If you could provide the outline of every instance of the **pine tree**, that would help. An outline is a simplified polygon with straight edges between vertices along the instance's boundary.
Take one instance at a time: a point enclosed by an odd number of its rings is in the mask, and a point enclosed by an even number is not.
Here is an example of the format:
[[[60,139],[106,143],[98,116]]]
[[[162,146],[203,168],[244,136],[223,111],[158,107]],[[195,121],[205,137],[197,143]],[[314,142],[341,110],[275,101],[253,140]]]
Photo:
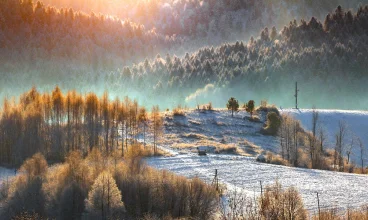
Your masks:
[[[235,98],[231,97],[228,101],[227,106],[228,110],[231,110],[232,116],[233,118],[233,114],[235,110],[236,112],[239,108],[239,104],[237,100]]]
[[[253,117],[253,113],[255,108],[255,104],[254,100],[250,100],[246,105],[246,111],[251,114],[251,117]]]

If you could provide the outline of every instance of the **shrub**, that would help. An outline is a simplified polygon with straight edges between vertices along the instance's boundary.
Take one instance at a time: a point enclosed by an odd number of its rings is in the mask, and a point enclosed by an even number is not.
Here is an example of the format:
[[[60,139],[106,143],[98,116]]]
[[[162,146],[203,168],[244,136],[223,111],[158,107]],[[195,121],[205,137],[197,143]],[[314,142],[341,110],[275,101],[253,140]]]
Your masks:
[[[209,186],[202,181],[198,178],[193,178],[190,183],[189,198],[189,202],[190,216],[197,217],[200,219],[207,219],[211,216],[212,216],[214,209],[217,205],[216,204],[216,200],[217,194],[215,190],[210,186]]]
[[[266,102],[266,105],[261,103],[261,105],[256,108],[255,111],[259,112],[259,111],[267,113],[273,112],[277,114],[279,117],[280,115],[280,113],[278,109],[275,105],[268,105]]]
[[[228,199],[221,199],[220,204],[219,210],[220,214],[220,219],[227,219],[231,220],[242,219],[260,219],[258,213],[257,207],[253,204],[252,199],[248,198],[245,192],[246,191],[238,190],[236,187],[234,190],[228,191],[226,197]]]
[[[207,106],[207,110],[212,111],[213,111],[213,107],[212,102],[209,102]]]
[[[266,127],[261,130],[262,133],[266,135],[277,135],[279,129],[281,124],[281,120],[279,116],[274,112],[269,112],[267,115],[267,122]]]
[[[368,205],[364,205],[366,206],[362,206],[360,209],[354,210],[348,210],[347,214],[346,219],[368,219]]]
[[[331,208],[326,210],[321,211],[321,213],[314,216],[313,217],[312,219],[315,220],[331,220],[342,219],[339,217],[343,217],[339,215],[339,211],[335,208]]]
[[[274,155],[273,153],[269,152],[267,152],[266,157],[266,163],[268,163],[278,165],[288,166],[290,165],[287,160],[283,159],[280,155]]]
[[[185,116],[185,110],[181,107],[183,106],[179,105],[177,107],[173,109],[173,116]]]
[[[22,172],[26,174],[29,180],[37,176],[44,175],[47,171],[48,166],[47,162],[44,157],[41,153],[38,153],[34,155],[33,154],[32,158],[26,160],[20,168],[20,172]]]
[[[154,154],[153,150],[151,148],[147,147],[145,147],[141,144],[134,144],[130,146],[127,149],[126,153],[124,154],[124,158],[127,159],[132,159],[146,157],[153,156]]]
[[[306,211],[301,197],[298,192],[293,186],[285,190],[281,188],[281,184],[277,181],[274,185],[268,186],[266,187],[265,191],[259,200],[259,204],[261,216],[265,219],[289,220],[296,219],[307,219]]]

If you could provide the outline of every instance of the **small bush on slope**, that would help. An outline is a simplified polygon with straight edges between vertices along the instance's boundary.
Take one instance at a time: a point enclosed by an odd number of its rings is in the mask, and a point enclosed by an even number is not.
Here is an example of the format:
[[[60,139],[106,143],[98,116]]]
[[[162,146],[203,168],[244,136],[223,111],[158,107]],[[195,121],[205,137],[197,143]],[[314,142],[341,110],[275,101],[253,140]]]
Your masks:
[[[180,105],[177,106],[177,107],[173,109],[173,116],[185,116],[185,109]]]
[[[286,220],[298,220],[307,219],[307,212],[304,207],[302,199],[297,190],[292,187],[283,189],[280,183],[277,180],[275,184],[266,186],[265,190],[261,196],[257,198],[247,196],[246,192],[241,190],[235,189],[227,193],[228,200],[223,200],[220,204],[220,213],[221,219],[227,219],[254,220],[263,219]]]
[[[277,182],[274,185],[266,187],[264,194],[260,197],[260,210],[261,216],[267,219],[279,219],[286,220],[299,219],[299,220],[303,219],[307,219],[307,216],[302,199],[297,190],[293,187],[286,189],[282,189],[281,184]]]
[[[266,135],[276,135],[281,124],[281,120],[277,113],[273,112],[269,112],[267,115],[267,122],[266,127],[261,130],[262,133]]]
[[[312,220],[338,220],[349,219],[360,220],[364,220],[368,219],[368,206],[362,206],[361,208],[357,209],[349,209],[344,213],[335,208],[331,208],[327,210],[322,211],[320,214],[317,214],[312,217]]]

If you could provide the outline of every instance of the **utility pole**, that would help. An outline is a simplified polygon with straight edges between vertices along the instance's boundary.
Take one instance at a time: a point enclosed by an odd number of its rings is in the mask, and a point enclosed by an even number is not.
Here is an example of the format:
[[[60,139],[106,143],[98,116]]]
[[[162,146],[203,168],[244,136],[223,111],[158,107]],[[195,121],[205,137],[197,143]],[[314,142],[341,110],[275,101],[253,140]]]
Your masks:
[[[298,88],[298,84],[296,81],[295,86],[295,96],[294,94],[296,103],[295,109],[298,109],[298,95],[299,89]]]

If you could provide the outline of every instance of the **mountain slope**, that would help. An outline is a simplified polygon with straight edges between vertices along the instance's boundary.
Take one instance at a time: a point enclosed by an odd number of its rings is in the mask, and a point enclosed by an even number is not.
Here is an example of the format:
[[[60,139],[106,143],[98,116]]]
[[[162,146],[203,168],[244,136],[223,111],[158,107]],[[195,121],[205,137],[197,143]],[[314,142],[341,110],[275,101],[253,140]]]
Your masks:
[[[231,44],[224,44],[218,47],[205,47],[192,54],[186,54],[182,59],[175,56],[158,57],[150,62],[146,61],[122,71],[133,82],[135,78],[150,79],[151,87],[164,94],[168,91],[173,91],[171,99],[180,99],[180,94],[186,94],[184,98],[195,92],[197,88],[203,88],[209,85],[213,85],[214,91],[210,97],[216,97],[215,106],[219,106],[226,101],[229,96],[237,96],[240,92],[245,100],[250,99],[260,100],[265,99],[283,106],[292,106],[293,100],[294,81],[299,81],[302,107],[310,107],[314,105],[321,108],[360,109],[365,109],[368,103],[365,97],[367,90],[365,85],[368,53],[368,6],[358,8],[356,14],[339,7],[322,22],[314,18],[309,21],[292,21],[279,32],[275,28],[262,30],[259,39],[251,39],[248,43],[238,42]],[[142,83],[142,88],[147,88],[147,84]],[[189,102],[192,106],[194,106],[194,102]],[[198,98],[201,102],[204,98]]]

